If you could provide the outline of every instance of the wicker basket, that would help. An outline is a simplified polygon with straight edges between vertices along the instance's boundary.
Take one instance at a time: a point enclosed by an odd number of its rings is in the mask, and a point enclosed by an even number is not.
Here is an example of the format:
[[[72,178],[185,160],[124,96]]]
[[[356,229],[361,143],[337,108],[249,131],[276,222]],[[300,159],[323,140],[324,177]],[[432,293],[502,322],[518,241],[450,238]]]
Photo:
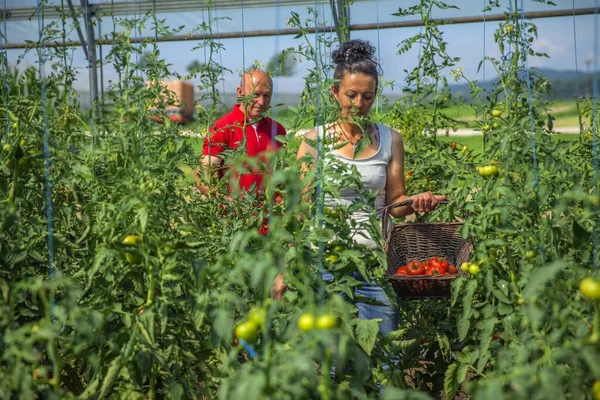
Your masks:
[[[473,249],[472,239],[464,240],[459,233],[462,222],[438,223],[414,223],[394,224],[388,231],[389,212],[394,208],[411,204],[412,200],[401,202],[385,207],[382,213],[382,222],[383,236],[385,240],[384,248],[386,252],[388,265],[387,274],[389,280],[398,296],[403,299],[448,299],[451,295],[451,281],[463,273],[460,269],[461,264],[470,259]],[[451,264],[457,267],[458,273],[450,275],[424,276],[394,276],[398,268],[414,260],[423,261],[437,256],[444,257]]]

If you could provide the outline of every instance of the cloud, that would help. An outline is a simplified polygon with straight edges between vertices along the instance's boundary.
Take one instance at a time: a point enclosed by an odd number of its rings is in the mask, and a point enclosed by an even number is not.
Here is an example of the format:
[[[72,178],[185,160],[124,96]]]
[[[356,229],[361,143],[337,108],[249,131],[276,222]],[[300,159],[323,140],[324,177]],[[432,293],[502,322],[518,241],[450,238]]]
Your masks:
[[[550,66],[556,62],[551,60],[559,59],[564,60],[568,56],[571,51],[569,47],[565,45],[552,42],[544,38],[540,38],[535,41],[532,46],[533,50],[537,52],[545,53],[551,58],[539,57],[530,58],[530,65],[537,67],[546,66]]]

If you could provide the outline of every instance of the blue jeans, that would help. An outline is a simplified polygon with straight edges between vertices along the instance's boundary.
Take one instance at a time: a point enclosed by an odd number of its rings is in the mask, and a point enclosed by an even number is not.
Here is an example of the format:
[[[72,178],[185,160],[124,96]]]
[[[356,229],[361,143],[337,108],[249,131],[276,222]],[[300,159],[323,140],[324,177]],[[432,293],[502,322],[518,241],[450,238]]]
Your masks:
[[[355,296],[360,296],[370,298],[382,304],[377,305],[360,302],[356,303],[358,310],[358,317],[362,319],[382,319],[379,323],[379,331],[382,336],[390,332],[398,329],[399,321],[400,317],[398,308],[392,304],[383,289],[379,285],[368,283],[357,270],[351,275],[356,279],[362,282],[362,285],[356,288],[354,292]],[[323,280],[328,281],[333,281],[333,275],[327,272],[322,275]]]

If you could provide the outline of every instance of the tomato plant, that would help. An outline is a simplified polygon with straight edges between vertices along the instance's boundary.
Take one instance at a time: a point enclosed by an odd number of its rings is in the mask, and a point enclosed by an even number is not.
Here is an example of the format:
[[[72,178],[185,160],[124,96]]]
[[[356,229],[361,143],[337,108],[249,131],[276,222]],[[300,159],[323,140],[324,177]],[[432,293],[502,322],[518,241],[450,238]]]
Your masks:
[[[172,124],[165,109],[177,101],[159,82],[174,74],[152,41],[132,42],[132,34],[155,22],[158,34],[173,35],[179,32],[148,16],[115,21],[114,42],[103,63],[120,74],[106,89],[104,103],[91,112],[81,111],[74,88],[76,74],[64,49],[46,46],[46,103],[37,67],[19,68],[6,75],[0,124],[3,128],[0,173],[0,350],[0,397],[5,398],[370,398],[439,397],[454,398],[458,391],[470,398],[585,398],[598,392],[598,281],[591,267],[598,256],[593,244],[599,202],[594,183],[591,103],[582,99],[584,132],[578,141],[568,143],[552,139],[551,89],[543,75],[525,68],[537,30],[531,22],[520,20],[515,1],[494,33],[500,56],[486,55],[486,67],[494,69],[499,79],[484,88],[466,77],[457,58],[447,54],[443,23],[431,17],[442,3],[425,0],[396,14],[424,21],[423,30],[399,44],[402,54],[417,42],[422,50],[416,69],[407,72],[405,95],[383,113],[380,108],[371,116],[401,131],[405,146],[407,195],[430,189],[448,196],[451,203],[417,218],[417,222],[461,222],[457,235],[472,240],[472,259],[459,267],[474,276],[452,276],[452,299],[429,301],[397,301],[403,324],[389,335],[380,336],[378,321],[358,318],[358,275],[381,286],[396,301],[385,275],[387,260],[382,249],[363,248],[356,239],[358,226],[383,242],[373,196],[353,170],[326,154],[319,160],[303,160],[314,168],[308,174],[294,158],[301,138],[290,133],[281,151],[258,162],[234,150],[223,155],[230,172],[200,177],[215,189],[206,196],[195,191],[190,171],[196,167],[203,137],[187,137],[189,131],[206,133],[223,111],[219,81],[227,71],[217,60],[223,45],[210,39],[197,45],[206,51],[206,63],[183,78],[198,84],[197,120],[190,127]],[[310,39],[302,33],[291,53],[320,67],[309,70],[298,107],[290,108],[289,132],[335,120],[338,112],[330,95],[332,70],[322,51],[336,46],[326,31]],[[255,162],[270,173],[264,198],[227,191],[234,173]],[[476,118],[469,123],[455,120],[449,110],[458,103],[448,88],[448,77],[468,82]],[[485,134],[482,154],[454,141],[448,146],[437,135],[471,124]],[[452,255],[440,260],[435,252],[430,259],[399,267],[395,274],[457,273]],[[288,287],[281,300],[270,299],[271,283],[281,272]],[[315,25],[293,12],[289,25],[305,33]],[[44,41],[61,43],[61,33],[55,24],[42,31]],[[338,203],[340,188],[356,190],[357,200],[351,204]],[[216,22],[210,18],[200,29],[209,39]],[[359,209],[374,217],[358,223],[351,215]],[[45,129],[51,138],[49,159],[43,154]],[[327,178],[318,185],[317,171],[326,171]],[[240,347],[234,336],[251,344]],[[405,280],[422,284],[425,279],[410,278]]]

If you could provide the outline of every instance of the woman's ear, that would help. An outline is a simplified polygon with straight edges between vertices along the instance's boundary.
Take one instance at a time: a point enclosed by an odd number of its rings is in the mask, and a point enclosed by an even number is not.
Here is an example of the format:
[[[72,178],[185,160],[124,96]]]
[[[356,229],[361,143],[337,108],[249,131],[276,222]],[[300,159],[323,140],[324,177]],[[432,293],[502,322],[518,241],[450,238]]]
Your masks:
[[[337,100],[338,91],[338,87],[337,87],[334,85],[332,85],[331,88],[331,93],[333,97]]]

